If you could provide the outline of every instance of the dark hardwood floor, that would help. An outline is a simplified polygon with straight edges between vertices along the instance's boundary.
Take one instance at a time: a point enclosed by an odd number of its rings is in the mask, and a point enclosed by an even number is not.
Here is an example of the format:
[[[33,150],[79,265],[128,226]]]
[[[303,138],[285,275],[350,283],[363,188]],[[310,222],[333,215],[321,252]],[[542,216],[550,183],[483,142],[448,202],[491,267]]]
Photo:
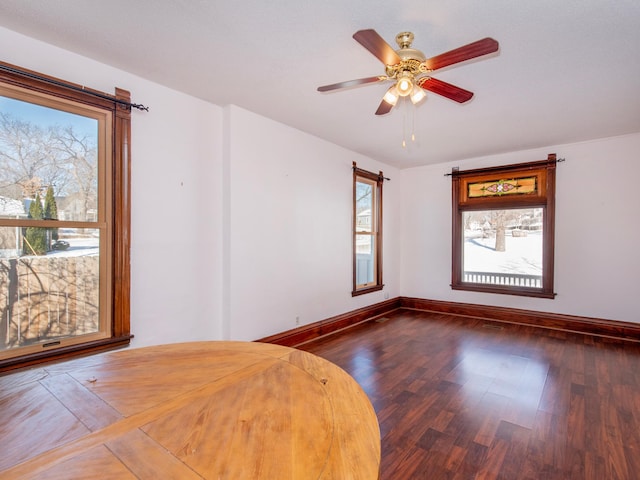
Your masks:
[[[377,413],[381,431],[382,453],[380,479],[502,479],[551,480],[584,479],[640,479],[640,344],[577,334],[433,313],[399,310],[378,321],[373,321],[297,347],[332,361],[350,373],[366,391]]]

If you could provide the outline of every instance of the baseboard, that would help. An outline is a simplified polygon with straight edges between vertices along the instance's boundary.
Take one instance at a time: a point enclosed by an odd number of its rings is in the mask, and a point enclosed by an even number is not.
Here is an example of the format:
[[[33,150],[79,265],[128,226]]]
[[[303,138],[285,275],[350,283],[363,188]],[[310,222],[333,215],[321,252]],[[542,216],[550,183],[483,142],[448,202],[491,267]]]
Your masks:
[[[402,308],[473,317],[502,322],[528,325],[542,328],[551,329],[639,342],[640,338],[640,324],[628,322],[534,311],[511,308],[459,303],[424,299],[404,297],[400,297],[400,307]]]
[[[371,320],[389,313],[400,308],[400,297],[396,297],[385,301],[313,323],[277,334],[257,340],[258,342],[269,343],[293,347],[317,338],[349,328],[365,321]]]
[[[293,347],[324,336],[341,331],[367,321],[373,320],[399,309],[417,310],[476,318],[506,323],[518,324],[590,335],[594,335],[629,341],[640,342],[640,324],[629,322],[542,312],[510,308],[405,297],[397,297],[392,299],[310,324],[257,340],[261,342]]]

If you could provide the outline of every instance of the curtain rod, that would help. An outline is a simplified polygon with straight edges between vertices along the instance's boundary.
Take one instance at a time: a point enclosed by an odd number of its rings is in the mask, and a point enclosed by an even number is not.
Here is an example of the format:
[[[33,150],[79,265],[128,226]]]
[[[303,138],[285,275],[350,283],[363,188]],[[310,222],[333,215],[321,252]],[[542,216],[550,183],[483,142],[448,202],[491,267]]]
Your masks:
[[[555,158],[555,154],[550,154],[548,159],[536,162],[524,162],[527,163],[539,163],[540,165],[549,164],[553,164],[563,162],[567,159],[563,158]],[[500,170],[511,169],[516,170],[519,166],[519,164],[511,164],[513,165],[490,167],[482,168],[473,170],[482,170],[490,171],[491,169]],[[472,170],[464,171],[460,171],[458,167],[453,167],[452,172],[443,174],[446,176],[457,176],[464,173],[468,173],[474,171]]]
[[[358,167],[355,161],[353,161],[352,164],[352,170],[355,171],[359,171],[375,175],[377,175],[372,172],[369,172]],[[381,179],[389,181],[392,180],[389,178],[384,176],[382,171],[379,171],[378,178]]]
[[[86,89],[77,85],[60,81],[45,77],[29,72],[23,70],[0,64],[0,69],[9,72],[58,86],[87,94],[122,105],[124,105],[130,108],[135,108],[142,111],[149,111],[149,107],[145,106],[141,104],[137,104],[118,99],[112,96],[95,91]]]

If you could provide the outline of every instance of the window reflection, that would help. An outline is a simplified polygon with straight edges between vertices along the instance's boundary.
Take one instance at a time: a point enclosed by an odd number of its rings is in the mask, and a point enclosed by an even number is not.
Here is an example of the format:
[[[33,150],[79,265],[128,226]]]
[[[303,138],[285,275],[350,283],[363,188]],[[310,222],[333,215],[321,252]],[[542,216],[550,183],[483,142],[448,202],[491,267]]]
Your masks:
[[[377,356],[375,352],[370,347],[363,345],[358,345],[354,350],[353,354],[350,359],[349,370],[350,374],[365,391],[368,395],[372,396],[377,393],[378,387],[377,375],[379,375]]]
[[[474,346],[462,345],[460,353],[460,363],[452,372],[451,380],[462,385],[463,400],[468,403],[468,408],[482,416],[486,409],[504,408],[509,407],[512,411],[505,411],[503,415],[531,415],[535,416],[548,378],[549,365],[536,359],[512,354],[481,349]]]

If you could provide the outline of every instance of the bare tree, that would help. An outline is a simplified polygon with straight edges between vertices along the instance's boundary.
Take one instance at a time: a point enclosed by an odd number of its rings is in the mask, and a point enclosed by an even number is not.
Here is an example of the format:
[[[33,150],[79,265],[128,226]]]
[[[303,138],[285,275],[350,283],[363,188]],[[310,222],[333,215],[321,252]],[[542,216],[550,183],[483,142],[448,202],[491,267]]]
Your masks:
[[[81,208],[79,220],[86,220],[88,210],[96,208],[97,192],[97,152],[95,142],[86,136],[79,136],[70,126],[62,129],[56,134],[54,149],[58,154],[60,158],[64,159],[64,163],[68,172],[72,177],[75,188],[75,193],[79,195],[82,207]]]
[[[28,197],[32,198],[35,194],[34,188],[39,188],[43,185],[65,185],[67,175],[61,158],[57,156],[54,148],[57,133],[55,128],[43,128],[32,123],[13,118],[10,114],[0,112],[0,175],[0,189],[13,198]]]
[[[495,248],[494,246],[495,251],[502,252],[506,251],[506,220],[508,211],[504,210],[492,210],[492,224],[494,226],[496,233]]]
[[[42,196],[48,187],[53,186],[56,195],[76,200],[79,205],[76,220],[86,220],[88,211],[96,207],[97,189],[97,156],[96,137],[78,134],[72,126],[63,127],[59,125],[44,127],[17,119],[9,114],[0,112],[0,178],[0,194],[16,199],[33,198],[38,191]]]
[[[541,214],[540,209],[502,209],[498,210],[488,210],[474,211],[464,216],[465,229],[469,230],[476,229],[482,229],[484,238],[491,238],[495,237],[494,250],[500,252],[507,251],[506,238],[508,231],[518,231],[522,235],[526,235],[519,229],[530,229],[531,225],[538,221]]]

